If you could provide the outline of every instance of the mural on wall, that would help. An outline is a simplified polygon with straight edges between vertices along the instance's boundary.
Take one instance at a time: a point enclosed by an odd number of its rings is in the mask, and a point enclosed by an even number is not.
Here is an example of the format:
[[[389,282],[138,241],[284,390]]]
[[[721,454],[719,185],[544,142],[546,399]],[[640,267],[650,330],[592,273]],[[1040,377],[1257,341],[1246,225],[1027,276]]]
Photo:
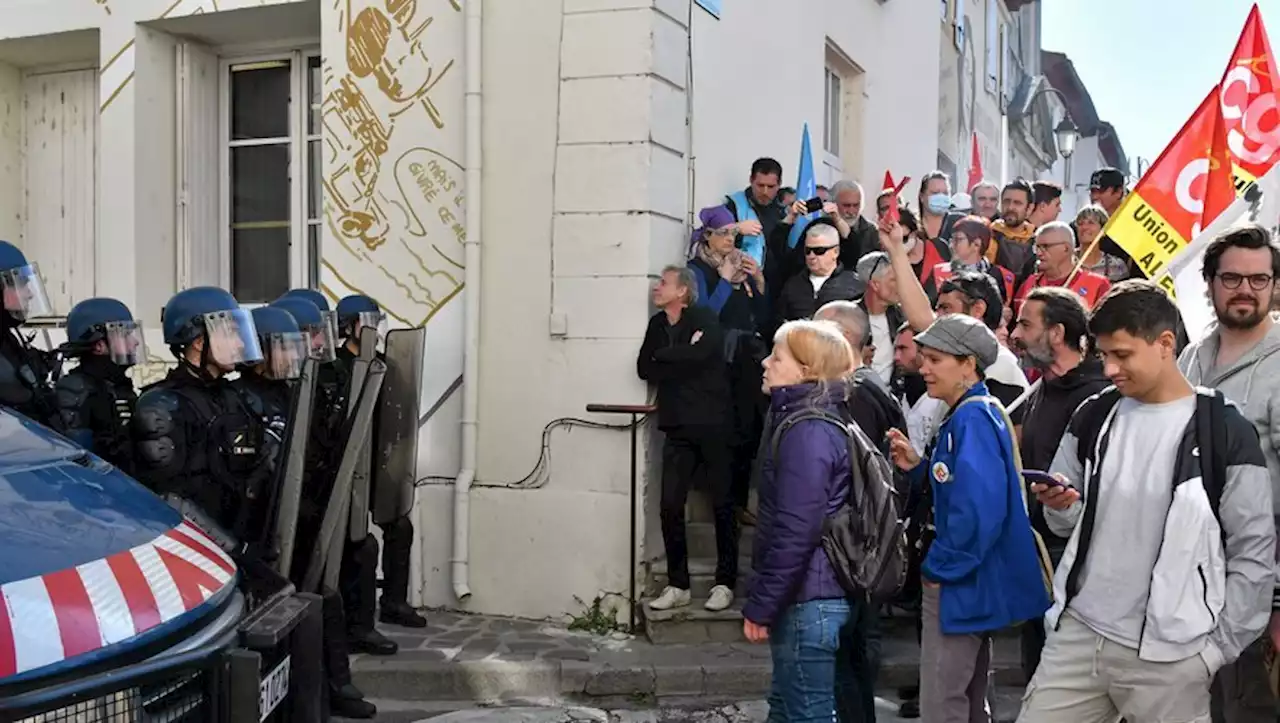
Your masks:
[[[458,412],[436,416],[460,385],[462,369],[462,306],[465,197],[462,158],[464,148],[462,47],[464,22],[461,0],[322,0],[322,119],[324,227],[321,273],[321,289],[334,300],[355,292],[376,298],[394,326],[427,326],[419,473],[455,474]]]

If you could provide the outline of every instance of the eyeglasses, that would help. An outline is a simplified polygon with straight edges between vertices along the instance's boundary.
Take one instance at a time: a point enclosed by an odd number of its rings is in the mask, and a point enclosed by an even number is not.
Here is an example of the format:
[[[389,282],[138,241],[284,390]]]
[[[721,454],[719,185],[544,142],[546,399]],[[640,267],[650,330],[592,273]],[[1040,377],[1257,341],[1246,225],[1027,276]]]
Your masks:
[[[1239,288],[1244,280],[1247,279],[1252,290],[1261,291],[1267,288],[1275,278],[1268,274],[1258,274],[1246,275],[1230,272],[1218,273],[1216,277],[1225,289],[1232,290]]]
[[[1063,245],[1065,245],[1069,242],[1061,241],[1056,242],[1044,243],[1038,243],[1034,244],[1034,251],[1039,252],[1045,252],[1052,248]]]
[[[831,250],[837,248],[839,245],[818,246],[805,246],[805,253],[809,255],[820,256],[825,254]]]
[[[736,235],[736,225],[734,226],[728,226],[720,228],[715,228],[710,231],[710,235],[715,236],[732,236]]]

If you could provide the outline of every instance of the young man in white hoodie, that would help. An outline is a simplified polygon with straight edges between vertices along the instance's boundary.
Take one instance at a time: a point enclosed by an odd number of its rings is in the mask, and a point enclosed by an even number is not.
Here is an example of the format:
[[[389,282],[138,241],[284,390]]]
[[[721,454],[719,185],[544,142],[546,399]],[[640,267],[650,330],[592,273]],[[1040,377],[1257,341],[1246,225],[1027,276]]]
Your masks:
[[[1077,723],[1113,721],[1122,716],[1129,723],[1210,722],[1210,682],[1220,667],[1234,660],[1267,626],[1275,580],[1275,531],[1271,485],[1255,427],[1219,393],[1192,386],[1176,366],[1178,309],[1157,284],[1136,280],[1119,283],[1099,302],[1089,321],[1107,376],[1114,385],[1086,400],[1073,414],[1051,467],[1056,483],[1032,483],[1032,490],[1045,506],[1047,527],[1069,541],[1054,575],[1054,605],[1044,617],[1048,636],[1040,663],[1029,685],[1019,720],[1025,723]]]
[[[1255,224],[1226,230],[1207,247],[1202,269],[1218,322],[1206,338],[1186,348],[1178,364],[1191,383],[1219,389],[1236,404],[1257,429],[1273,487],[1273,504],[1280,499],[1274,488],[1280,482],[1280,329],[1268,314],[1280,269],[1280,248],[1266,229]],[[1220,670],[1213,691],[1215,718],[1230,723],[1274,722],[1280,710],[1270,688],[1263,661],[1266,643],[1280,647],[1280,594],[1274,597],[1268,632],[1242,653],[1239,661]]]

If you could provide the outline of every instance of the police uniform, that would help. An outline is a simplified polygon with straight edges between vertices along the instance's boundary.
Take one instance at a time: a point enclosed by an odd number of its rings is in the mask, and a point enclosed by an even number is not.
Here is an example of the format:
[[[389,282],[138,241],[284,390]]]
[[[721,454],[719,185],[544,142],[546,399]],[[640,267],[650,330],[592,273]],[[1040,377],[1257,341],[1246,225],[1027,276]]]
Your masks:
[[[267,363],[258,368],[243,369],[238,380],[231,383],[246,405],[261,422],[264,429],[263,445],[267,452],[262,456],[271,464],[271,477],[274,482],[284,460],[283,451],[291,412],[293,391],[288,379],[268,377],[272,367],[270,355],[282,348],[283,344],[266,344],[272,334],[301,336],[297,325],[288,312],[278,308],[269,306],[256,308],[252,312]],[[377,714],[376,706],[364,700],[363,693],[353,684],[346,641],[346,625],[342,599],[335,591],[322,590],[323,640],[324,667],[329,689],[329,703],[331,712],[341,717],[354,718],[370,718]],[[314,536],[318,531],[318,521],[317,530],[308,538],[296,538],[293,569],[295,582],[299,581],[314,550]],[[306,357],[307,350],[303,347],[296,349],[299,362]]]
[[[79,365],[58,380],[55,386],[55,393],[62,430],[71,439],[100,457],[128,473],[133,473],[133,445],[130,424],[135,411],[138,397],[131,380],[126,373],[126,369],[105,356],[85,356]]]
[[[53,312],[37,266],[28,262],[22,251],[7,241],[0,242],[0,300],[0,403],[50,427],[59,428],[60,422],[53,396],[52,380],[56,366],[54,355],[34,348],[18,329],[26,319],[49,315]]]

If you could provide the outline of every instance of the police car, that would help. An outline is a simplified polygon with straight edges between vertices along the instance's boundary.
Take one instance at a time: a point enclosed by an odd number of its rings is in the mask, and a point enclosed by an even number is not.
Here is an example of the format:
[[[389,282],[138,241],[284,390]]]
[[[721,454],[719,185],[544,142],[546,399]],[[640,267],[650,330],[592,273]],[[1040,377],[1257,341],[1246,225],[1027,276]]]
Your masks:
[[[255,708],[253,720],[264,720],[290,693],[291,657],[286,645],[262,652],[245,651],[246,601],[237,587],[237,565],[211,538],[130,477],[61,436],[0,407],[0,721],[245,720],[245,709],[225,704],[232,697]],[[279,644],[299,622],[272,605],[278,635],[268,641]],[[230,695],[228,685],[238,683],[241,693]],[[257,689],[243,693],[249,681]]]

